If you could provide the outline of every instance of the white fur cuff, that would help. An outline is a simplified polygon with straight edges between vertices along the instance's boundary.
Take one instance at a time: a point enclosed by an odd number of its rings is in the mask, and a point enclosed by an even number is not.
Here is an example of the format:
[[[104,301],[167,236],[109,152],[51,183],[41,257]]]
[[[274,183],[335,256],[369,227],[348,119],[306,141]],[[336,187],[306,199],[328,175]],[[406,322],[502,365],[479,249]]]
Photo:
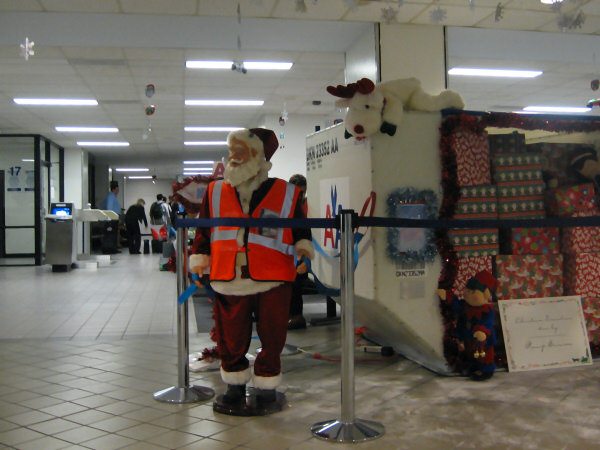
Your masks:
[[[295,243],[295,248],[297,253],[299,249],[300,250],[305,250],[309,255],[309,259],[313,260],[314,256],[314,245],[312,241],[305,239],[303,239]]]
[[[195,267],[199,266],[204,269],[208,267],[210,264],[210,256],[205,254],[198,254],[194,255],[189,256],[189,266],[190,270]]]
[[[254,374],[253,377],[253,384],[255,388],[260,389],[266,390],[275,389],[281,384],[282,380],[282,375],[280,374],[275,376],[269,377],[265,377]]]
[[[226,384],[235,385],[244,385],[248,383],[251,379],[251,375],[250,368],[248,368],[240,372],[228,372],[224,371],[222,367],[221,367],[220,371],[222,379]]]

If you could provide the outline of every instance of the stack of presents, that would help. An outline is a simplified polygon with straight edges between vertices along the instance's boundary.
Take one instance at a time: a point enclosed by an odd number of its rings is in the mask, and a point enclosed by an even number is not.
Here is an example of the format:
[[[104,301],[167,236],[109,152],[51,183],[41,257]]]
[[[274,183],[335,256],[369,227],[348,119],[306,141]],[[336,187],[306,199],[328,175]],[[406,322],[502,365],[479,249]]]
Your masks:
[[[599,216],[593,182],[576,181],[569,173],[569,165],[575,152],[581,149],[581,145],[544,143],[525,145],[525,135],[517,132],[502,134],[477,133],[458,127],[451,137],[451,144],[456,154],[458,184],[461,193],[454,219],[532,219],[550,217],[576,217]],[[546,228],[527,228],[514,227],[495,229],[451,229],[448,235],[458,257],[458,270],[453,289],[461,297],[467,280],[481,270],[488,269],[499,281],[495,294],[497,300],[551,297],[566,295],[580,295],[591,343],[600,343],[600,227]]]

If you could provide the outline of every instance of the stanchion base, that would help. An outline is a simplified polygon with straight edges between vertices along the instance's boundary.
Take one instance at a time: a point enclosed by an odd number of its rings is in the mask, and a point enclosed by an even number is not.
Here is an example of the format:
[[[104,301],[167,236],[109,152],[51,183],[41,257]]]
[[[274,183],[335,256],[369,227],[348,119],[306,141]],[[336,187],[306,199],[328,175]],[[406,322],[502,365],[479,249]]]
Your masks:
[[[276,392],[276,399],[274,402],[263,404],[256,401],[256,388],[248,388],[245,401],[235,404],[222,402],[222,395],[217,396],[213,404],[213,410],[218,413],[235,416],[242,416],[246,417],[253,416],[263,416],[268,415],[282,411],[287,405],[287,400],[284,393]]]
[[[154,393],[154,399],[161,402],[181,404],[188,403],[196,403],[208,401],[214,397],[216,393],[211,389],[206,387],[192,386],[187,388],[171,387]]]
[[[331,420],[314,424],[311,428],[312,435],[317,438],[324,440],[341,443],[351,443],[362,442],[379,438],[385,433],[385,427],[381,424],[377,422],[359,419],[355,419],[354,423],[344,423],[338,420]]]

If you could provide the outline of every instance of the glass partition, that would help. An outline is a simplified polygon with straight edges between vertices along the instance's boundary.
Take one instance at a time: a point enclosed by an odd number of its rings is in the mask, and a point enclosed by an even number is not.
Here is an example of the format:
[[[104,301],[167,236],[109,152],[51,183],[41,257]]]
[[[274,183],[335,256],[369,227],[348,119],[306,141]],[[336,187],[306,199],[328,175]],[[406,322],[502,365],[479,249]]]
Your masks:
[[[43,264],[44,246],[44,218],[51,201],[62,201],[64,173],[62,169],[64,162],[64,152],[62,148],[40,135],[0,135],[0,172],[3,176],[2,182],[3,186],[0,199],[0,265],[39,265]],[[56,163],[55,171],[51,171],[51,162],[53,158]]]

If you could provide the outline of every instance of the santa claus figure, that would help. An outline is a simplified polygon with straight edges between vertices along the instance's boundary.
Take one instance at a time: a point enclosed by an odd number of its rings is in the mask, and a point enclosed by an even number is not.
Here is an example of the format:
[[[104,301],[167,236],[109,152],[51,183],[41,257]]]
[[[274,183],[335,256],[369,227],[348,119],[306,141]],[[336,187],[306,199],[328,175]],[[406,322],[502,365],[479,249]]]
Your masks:
[[[494,308],[491,302],[492,296],[491,292],[495,289],[497,281],[489,271],[485,270],[478,273],[467,281],[463,299],[460,299],[450,291],[438,290],[440,298],[450,304],[457,316],[457,325],[456,330],[459,341],[459,350],[464,351],[465,360],[467,364],[467,373],[473,381],[484,381],[492,377],[495,370],[494,355],[494,346],[497,342],[494,327]]]
[[[246,384],[252,380],[256,393],[256,404],[270,404],[277,400],[277,389],[282,379],[280,358],[286,339],[292,284],[296,276],[296,260],[303,257],[314,258],[314,249],[310,229],[218,226],[210,229],[198,229],[190,261],[191,272],[206,274],[210,270],[210,284],[215,293],[215,322],[217,347],[222,362],[221,375],[228,388],[218,400],[225,404],[235,405],[246,403]],[[228,136],[229,156],[223,180],[214,181],[209,185],[204,198],[202,216],[210,218],[226,217],[245,218],[304,218],[299,189],[283,180],[267,176],[272,165],[270,159],[279,146],[274,132],[263,128],[236,130]],[[246,354],[249,349],[254,320],[262,348],[255,361],[252,375]]]

